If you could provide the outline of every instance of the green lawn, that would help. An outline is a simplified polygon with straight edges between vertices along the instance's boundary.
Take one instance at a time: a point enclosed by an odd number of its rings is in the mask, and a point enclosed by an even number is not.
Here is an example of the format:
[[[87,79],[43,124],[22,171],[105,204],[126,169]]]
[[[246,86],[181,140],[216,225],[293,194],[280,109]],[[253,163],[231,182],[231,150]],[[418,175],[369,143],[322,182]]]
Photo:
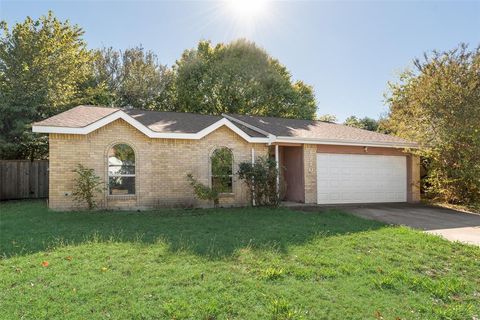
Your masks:
[[[480,315],[480,248],[453,243],[403,227],[387,226],[381,223],[362,219],[339,212],[309,213],[280,209],[163,210],[143,212],[49,212],[42,202],[0,202],[0,318],[9,319],[321,319],[477,319]]]

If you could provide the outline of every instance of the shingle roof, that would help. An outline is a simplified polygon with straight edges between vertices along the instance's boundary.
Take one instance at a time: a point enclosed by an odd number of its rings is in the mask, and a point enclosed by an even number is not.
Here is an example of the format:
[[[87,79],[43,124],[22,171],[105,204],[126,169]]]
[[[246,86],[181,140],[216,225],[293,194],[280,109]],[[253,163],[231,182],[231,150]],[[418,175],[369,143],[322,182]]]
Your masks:
[[[124,110],[124,112],[150,129],[156,132],[173,133],[196,133],[222,119],[222,116],[207,115],[203,115],[191,113],[173,112],[167,112],[149,111],[137,109]]]
[[[39,122],[34,123],[34,125],[43,126],[67,127],[74,128],[80,128],[84,127],[101,119],[121,109],[116,108],[111,108],[82,105],[68,110]]]
[[[234,125],[251,137],[266,137],[266,133],[279,137],[306,139],[311,139],[367,143],[394,144],[410,144],[412,143],[398,137],[369,131],[338,124],[320,121],[242,115],[228,114],[226,117],[232,121]],[[224,118],[223,116],[205,115],[191,113],[151,111],[136,109],[125,109],[88,106],[79,106],[34,124],[36,126],[82,128],[87,126],[121,110],[154,132],[165,133],[197,133]]]
[[[372,143],[376,142],[385,143],[410,143],[407,141],[398,137],[370,131],[334,123],[314,120],[307,120],[280,118],[273,117],[251,116],[245,115],[229,114],[228,116],[232,117],[257,128],[270,133],[278,137],[307,138],[315,139],[355,141]]]

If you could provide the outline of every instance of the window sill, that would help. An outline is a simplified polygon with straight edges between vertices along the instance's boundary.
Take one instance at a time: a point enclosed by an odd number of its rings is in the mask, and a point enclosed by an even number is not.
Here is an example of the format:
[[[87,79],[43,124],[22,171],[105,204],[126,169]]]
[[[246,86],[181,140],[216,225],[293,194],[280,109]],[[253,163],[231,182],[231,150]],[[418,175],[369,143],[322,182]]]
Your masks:
[[[135,200],[137,199],[137,195],[133,194],[134,195],[107,195],[107,200],[120,200],[118,201],[127,200]]]
[[[219,196],[221,198],[227,198],[234,197],[235,194],[233,192],[231,193],[220,193]]]

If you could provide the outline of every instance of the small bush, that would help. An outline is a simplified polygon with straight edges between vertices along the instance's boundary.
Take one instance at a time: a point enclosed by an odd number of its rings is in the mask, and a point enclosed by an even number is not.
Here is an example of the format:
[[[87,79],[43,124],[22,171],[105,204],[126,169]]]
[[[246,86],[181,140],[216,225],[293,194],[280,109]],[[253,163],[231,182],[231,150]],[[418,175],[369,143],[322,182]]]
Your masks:
[[[194,178],[192,174],[190,173],[186,176],[194,190],[196,197],[200,199],[205,200],[213,201],[214,207],[217,207],[219,203],[219,193],[215,188],[211,188],[203,184]]]
[[[74,189],[72,194],[75,200],[81,204],[86,203],[89,210],[90,210],[96,207],[95,195],[103,190],[101,187],[102,183],[99,176],[96,175],[93,169],[87,168],[80,164],[78,164],[76,169],[73,171],[78,175],[74,181]]]
[[[271,159],[268,157],[259,157],[253,165],[251,162],[243,162],[239,164],[239,169],[238,174],[240,179],[244,180],[249,190],[253,204],[260,206],[278,206],[280,202],[280,190],[277,189],[277,177],[279,173],[276,164],[275,160]]]

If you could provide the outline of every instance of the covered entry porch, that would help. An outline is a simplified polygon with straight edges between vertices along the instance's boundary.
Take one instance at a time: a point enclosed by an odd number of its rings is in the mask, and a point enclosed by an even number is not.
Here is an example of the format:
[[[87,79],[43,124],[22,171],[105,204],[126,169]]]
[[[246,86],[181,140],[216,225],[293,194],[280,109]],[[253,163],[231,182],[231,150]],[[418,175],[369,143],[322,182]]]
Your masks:
[[[278,168],[280,174],[277,182],[281,201],[301,203],[305,203],[305,192],[304,169],[304,152],[302,144],[275,144],[270,147],[270,156],[276,160]]]

